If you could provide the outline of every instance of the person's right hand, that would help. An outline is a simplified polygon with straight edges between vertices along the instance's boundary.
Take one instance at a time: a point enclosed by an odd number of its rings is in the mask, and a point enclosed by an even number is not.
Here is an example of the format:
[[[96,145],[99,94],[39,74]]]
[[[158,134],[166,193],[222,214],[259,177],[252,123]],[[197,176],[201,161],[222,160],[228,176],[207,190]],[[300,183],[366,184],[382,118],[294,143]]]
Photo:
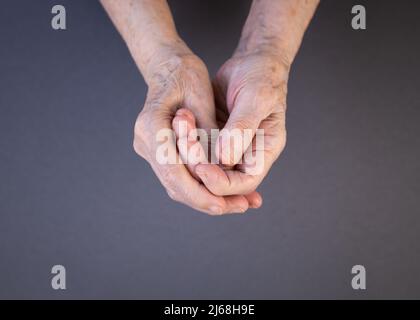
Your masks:
[[[142,157],[147,160],[172,199],[183,203],[197,210],[214,215],[220,215],[226,213],[243,213],[250,207],[256,207],[261,204],[261,196],[256,192],[246,195],[216,196],[209,192],[207,188],[192,176],[184,164],[160,164],[156,158],[158,145],[157,136],[159,130],[172,128],[172,121],[177,110],[182,107],[190,110],[196,118],[198,128],[208,129],[217,128],[216,122],[214,100],[211,84],[206,67],[200,59],[189,51],[185,50],[173,50],[169,48],[165,50],[160,50],[158,57],[154,57],[150,63],[150,76],[147,81],[149,87],[145,104],[135,124],[134,141],[133,145],[136,152]],[[178,155],[175,138],[169,144],[169,152],[174,152]]]

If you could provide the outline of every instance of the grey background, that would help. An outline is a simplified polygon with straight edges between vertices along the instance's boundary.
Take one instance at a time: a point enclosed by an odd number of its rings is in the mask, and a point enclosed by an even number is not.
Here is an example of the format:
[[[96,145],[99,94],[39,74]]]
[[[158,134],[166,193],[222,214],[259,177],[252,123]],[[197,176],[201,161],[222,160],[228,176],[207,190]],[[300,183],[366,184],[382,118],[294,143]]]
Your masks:
[[[292,69],[288,100],[288,146],[260,188],[264,198],[263,208],[241,216],[211,218],[170,200],[149,167],[132,149],[133,124],[145,98],[146,88],[121,39],[97,1],[28,1],[7,0],[1,2],[0,29],[0,298],[169,298],[249,299],[266,298],[420,298],[419,185],[420,106],[419,79],[420,3],[413,1],[323,1],[306,35],[303,46]],[[195,52],[205,60],[212,75],[234,49],[251,1],[170,1],[180,33]],[[358,32],[350,29],[351,7],[358,3],[367,5],[368,31]],[[68,31],[61,32],[50,29],[51,7],[59,2],[67,8]],[[62,263],[67,269],[67,291],[53,291],[50,286],[51,266]],[[367,267],[367,291],[352,291],[350,269],[355,263]]]

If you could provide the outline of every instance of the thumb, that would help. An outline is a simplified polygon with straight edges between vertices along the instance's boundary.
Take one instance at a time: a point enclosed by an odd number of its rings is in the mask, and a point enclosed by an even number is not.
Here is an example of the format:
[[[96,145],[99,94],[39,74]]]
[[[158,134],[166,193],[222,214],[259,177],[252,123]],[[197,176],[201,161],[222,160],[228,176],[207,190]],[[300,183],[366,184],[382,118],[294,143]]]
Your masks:
[[[261,122],[266,116],[258,110],[263,110],[255,104],[255,97],[253,98],[246,94],[239,93],[235,100],[233,107],[225,127],[222,129],[216,142],[216,155],[222,164],[232,166],[240,162],[243,155],[250,145]]]
[[[184,102],[183,107],[191,111],[195,120],[195,124],[197,128],[205,130],[209,138],[207,141],[208,145],[206,146],[203,145],[207,150],[209,157],[213,154],[212,150],[214,150],[215,144],[215,139],[212,138],[211,131],[213,129],[218,129],[216,118],[216,109],[214,101],[212,89],[210,85],[203,88],[202,87],[199,91],[189,95],[185,98]]]
[[[205,130],[209,133],[211,129],[216,129],[218,128],[216,120],[216,110],[215,106],[214,97],[211,85],[209,80],[200,87],[190,91],[185,95],[184,100],[183,107],[189,109],[193,114],[195,118],[197,127]]]

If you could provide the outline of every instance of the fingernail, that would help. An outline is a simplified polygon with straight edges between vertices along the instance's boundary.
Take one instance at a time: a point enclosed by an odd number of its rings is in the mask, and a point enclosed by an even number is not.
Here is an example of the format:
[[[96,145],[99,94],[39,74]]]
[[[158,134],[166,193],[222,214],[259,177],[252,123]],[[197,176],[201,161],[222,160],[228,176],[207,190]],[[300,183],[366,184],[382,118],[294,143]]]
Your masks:
[[[256,199],[252,204],[253,208],[257,208],[256,209],[260,207],[261,207],[262,203],[263,202],[259,199]]]
[[[185,109],[181,108],[177,110],[176,113],[177,115],[181,115],[185,114]]]
[[[234,208],[233,212],[238,213],[243,213],[247,210],[246,209],[242,207],[239,207],[235,209]]]
[[[216,206],[212,206],[211,208],[210,206],[210,211],[215,214],[219,214],[219,216],[222,212],[222,211],[221,207]]]

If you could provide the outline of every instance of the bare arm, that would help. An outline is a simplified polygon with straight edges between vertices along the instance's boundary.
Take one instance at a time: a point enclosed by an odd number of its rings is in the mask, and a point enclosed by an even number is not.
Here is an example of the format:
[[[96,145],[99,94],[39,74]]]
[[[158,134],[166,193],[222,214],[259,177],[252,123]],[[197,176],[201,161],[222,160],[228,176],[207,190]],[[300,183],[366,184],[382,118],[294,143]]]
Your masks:
[[[279,0],[275,1],[269,0],[254,0],[249,15],[242,31],[242,35],[236,51],[237,54],[251,53],[266,50],[283,56],[290,65],[293,61],[295,56],[300,46],[304,33],[319,3],[319,0]]]
[[[102,4],[126,43],[134,60],[147,82],[149,81],[154,69],[163,59],[168,58],[164,55],[170,52],[174,54],[191,54],[191,52],[179,36],[176,30],[172,16],[166,0],[101,0]]]
[[[219,168],[202,165],[197,166],[197,173],[208,189],[214,194],[220,195],[237,194],[245,194],[256,189],[268,172],[271,166],[284,149],[286,142],[286,104],[288,77],[292,63],[299,49],[305,31],[318,5],[319,0],[254,0],[237,48],[232,56],[220,69],[214,82],[214,87],[217,107],[229,113],[224,126],[225,132],[221,132],[216,144],[219,158],[223,164],[232,165],[236,164],[235,169],[223,172]],[[252,129],[254,139],[244,140],[243,149],[232,146],[229,132],[243,132]],[[255,147],[255,133],[257,129],[264,130],[264,147]],[[252,165],[252,157],[246,157],[257,150],[263,149],[262,157],[256,156],[260,161],[258,165]]]
[[[138,117],[135,125],[133,146],[136,152],[149,163],[171,198],[199,210],[215,215],[246,211],[251,203],[245,196],[222,197],[214,195],[194,178],[191,173],[194,167],[190,164],[174,163],[163,164],[158,158],[159,142],[158,136],[164,129],[172,129],[172,122],[178,108],[182,107],[192,111],[196,118],[199,127],[209,129],[216,127],[215,107],[212,89],[207,69],[201,59],[194,55],[178,35],[166,0],[100,0],[126,43],[134,60],[141,72],[148,86],[147,97],[143,108]],[[178,154],[175,141],[168,140],[168,154]],[[254,191],[253,196],[259,196]]]

